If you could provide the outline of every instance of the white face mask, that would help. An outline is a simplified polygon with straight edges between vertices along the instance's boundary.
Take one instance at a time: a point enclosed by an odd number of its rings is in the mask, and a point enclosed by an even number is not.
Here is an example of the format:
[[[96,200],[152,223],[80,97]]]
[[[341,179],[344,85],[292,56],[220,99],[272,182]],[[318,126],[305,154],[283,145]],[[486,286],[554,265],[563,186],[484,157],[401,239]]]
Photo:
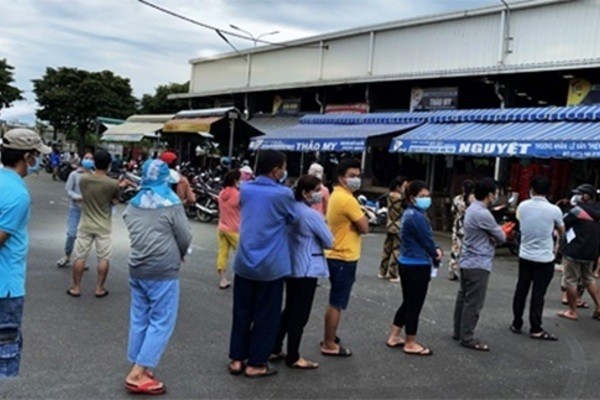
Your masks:
[[[352,178],[347,178],[346,180],[346,184],[349,190],[352,190],[350,191],[354,192],[360,189],[361,185],[361,178],[359,177],[356,177]]]
[[[313,192],[308,200],[308,203],[312,205],[313,204],[318,204],[322,202],[322,193],[320,192]]]

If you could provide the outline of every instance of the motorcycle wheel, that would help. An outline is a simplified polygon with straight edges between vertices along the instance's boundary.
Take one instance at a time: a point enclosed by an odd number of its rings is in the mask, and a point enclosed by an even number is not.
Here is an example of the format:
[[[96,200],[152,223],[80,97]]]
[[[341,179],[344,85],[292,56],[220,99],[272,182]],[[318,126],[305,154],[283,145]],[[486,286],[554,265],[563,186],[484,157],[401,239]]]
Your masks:
[[[196,216],[199,221],[205,223],[209,223],[213,220],[213,216],[209,214],[206,213],[200,209],[196,209]],[[207,208],[210,208],[211,202],[211,201],[212,200],[208,199],[204,202],[203,206]]]
[[[185,211],[186,215],[189,219],[192,219],[197,217],[197,212],[198,210],[193,206],[187,206],[189,207],[185,207]]]

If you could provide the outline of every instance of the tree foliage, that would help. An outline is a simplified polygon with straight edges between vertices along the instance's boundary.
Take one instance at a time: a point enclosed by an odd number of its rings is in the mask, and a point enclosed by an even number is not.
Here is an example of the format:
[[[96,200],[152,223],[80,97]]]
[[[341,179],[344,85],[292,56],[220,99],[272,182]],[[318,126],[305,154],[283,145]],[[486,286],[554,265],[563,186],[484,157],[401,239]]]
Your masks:
[[[33,80],[35,93],[40,108],[37,112],[37,118],[47,121],[58,131],[66,133],[70,138],[78,140],[80,148],[86,144],[88,134],[94,131],[96,116],[104,116],[123,119],[136,112],[136,100],[133,96],[129,79],[123,78],[110,71],[91,72],[74,68],[62,67],[57,69],[47,68],[43,78]]]
[[[161,85],[156,88],[154,95],[144,94],[141,100],[140,108],[139,112],[143,114],[159,114],[174,113],[188,108],[188,100],[167,100],[168,94],[185,93],[189,92],[189,82],[183,83],[185,84],[171,83],[165,85]]]
[[[10,107],[13,102],[19,100],[23,99],[22,95],[22,91],[15,87],[10,84],[14,82],[13,75],[14,67],[7,63],[6,59],[0,59],[0,108],[6,107]]]

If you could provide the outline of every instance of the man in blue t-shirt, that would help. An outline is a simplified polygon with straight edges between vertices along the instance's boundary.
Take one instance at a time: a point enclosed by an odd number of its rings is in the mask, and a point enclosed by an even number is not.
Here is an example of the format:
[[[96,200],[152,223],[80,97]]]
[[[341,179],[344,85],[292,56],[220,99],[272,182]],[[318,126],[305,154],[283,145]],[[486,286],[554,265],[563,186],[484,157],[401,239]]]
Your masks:
[[[26,259],[28,248],[28,240],[27,225],[29,220],[31,200],[23,178],[27,175],[28,167],[33,167],[40,153],[49,154],[51,149],[44,145],[38,134],[28,129],[14,129],[7,132],[2,139],[1,150],[1,162],[4,167],[0,169],[0,237],[0,353],[3,359],[3,368],[0,368],[0,378],[18,376],[22,343],[20,328],[23,310],[25,287]]]

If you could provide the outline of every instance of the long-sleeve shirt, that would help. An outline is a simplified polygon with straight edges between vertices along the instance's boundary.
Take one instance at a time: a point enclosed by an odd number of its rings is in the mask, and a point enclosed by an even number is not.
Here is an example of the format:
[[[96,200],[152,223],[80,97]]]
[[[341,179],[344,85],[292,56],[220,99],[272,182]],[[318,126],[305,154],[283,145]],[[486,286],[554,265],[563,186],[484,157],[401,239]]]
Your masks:
[[[464,224],[464,236],[460,258],[460,268],[469,269],[483,269],[491,272],[492,268],[492,263],[495,253],[495,246],[502,244],[506,241],[505,234],[495,220],[493,216],[483,202],[479,201],[474,201],[467,209],[465,213]]]
[[[219,195],[219,217],[218,230],[224,232],[231,232],[238,233],[240,224],[240,200],[239,189],[236,187],[227,187],[222,189]]]
[[[291,275],[291,260],[287,227],[296,222],[297,218],[295,207],[295,201],[291,190],[266,176],[260,176],[253,182],[244,183],[240,189],[241,218],[240,231],[240,243],[234,264],[234,272],[247,279],[259,281],[271,281]]]
[[[400,233],[401,243],[401,247],[400,251],[401,255],[399,260],[401,264],[415,266],[431,266],[437,255],[437,246],[433,239],[433,232],[430,223],[423,211],[412,205],[407,208],[402,217]]]
[[[129,205],[124,212],[123,217],[128,230],[131,242],[131,248],[129,258],[130,277],[138,279],[167,280],[178,278],[181,261],[186,254],[192,239],[192,233],[182,205],[178,204],[174,206],[155,209],[143,209]]]
[[[295,207],[298,218],[297,223],[291,226],[289,230],[290,234],[290,246],[292,257],[292,277],[328,277],[328,269],[323,249],[330,248],[333,244],[333,235],[327,226],[323,217],[319,212],[311,208],[303,202],[296,202]]]
[[[65,189],[71,201],[70,203],[71,207],[81,208],[81,199],[82,199],[79,182],[81,177],[85,172],[85,171],[79,168],[69,174],[67,181],[65,185]]]

